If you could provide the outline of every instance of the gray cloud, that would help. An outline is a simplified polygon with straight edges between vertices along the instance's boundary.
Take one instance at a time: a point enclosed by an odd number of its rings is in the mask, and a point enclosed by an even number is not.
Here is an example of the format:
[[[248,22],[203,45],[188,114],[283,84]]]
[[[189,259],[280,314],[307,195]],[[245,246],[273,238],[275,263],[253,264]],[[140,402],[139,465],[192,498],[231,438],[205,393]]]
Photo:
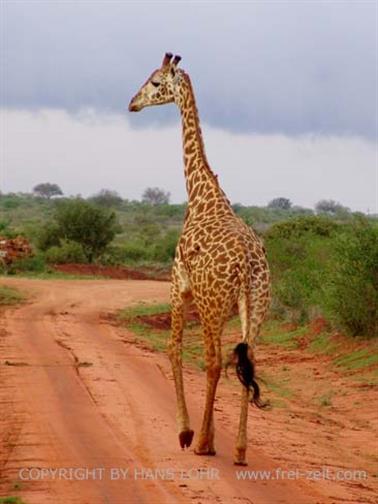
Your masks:
[[[1,103],[3,107],[20,108],[63,108],[73,113],[87,106],[103,111],[124,113],[129,99],[152,70],[159,65],[163,51],[170,50],[183,54],[183,65],[191,74],[197,94],[201,116],[211,126],[242,132],[299,134],[313,132],[322,134],[357,135],[372,139],[375,135],[376,45],[376,2],[211,2],[143,2],[137,3],[113,1],[12,1],[2,1],[2,44]],[[172,106],[143,112],[131,118],[134,127],[160,122],[172,122],[178,115]]]

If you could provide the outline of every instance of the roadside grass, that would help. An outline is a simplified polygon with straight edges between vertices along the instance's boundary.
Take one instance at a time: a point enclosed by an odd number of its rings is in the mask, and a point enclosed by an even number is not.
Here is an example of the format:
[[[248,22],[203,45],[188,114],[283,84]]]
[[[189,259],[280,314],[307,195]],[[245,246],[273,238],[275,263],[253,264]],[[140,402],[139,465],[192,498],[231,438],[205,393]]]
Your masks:
[[[15,288],[4,285],[0,285],[0,305],[12,305],[20,303],[24,301],[25,299],[24,295],[19,291]]]
[[[360,340],[352,339],[346,336],[341,339],[334,339],[329,333],[320,333],[310,343],[308,350],[313,353],[330,356],[333,367],[338,370],[347,374],[352,374],[354,380],[361,382],[367,385],[378,385],[378,343],[374,340]]]
[[[290,379],[289,376],[284,377],[280,377],[280,380],[271,376],[264,372],[260,372],[258,377],[270,392],[272,392],[278,397],[275,399],[283,408],[283,404],[286,404],[285,399],[291,399],[293,396],[293,390],[289,386]]]
[[[142,340],[150,345],[153,350],[158,351],[165,351],[169,335],[169,331],[154,328],[138,317],[151,316],[169,312],[170,308],[168,304],[149,304],[141,303],[139,304],[121,311],[118,316],[122,323],[123,323]]]
[[[330,339],[330,335],[327,333],[320,333],[311,341],[308,348],[310,352],[314,353],[318,353],[328,355],[332,355],[339,351],[339,346],[335,342]]]
[[[269,320],[264,324],[260,339],[261,343],[267,345],[271,344],[278,345],[284,347],[288,349],[293,349],[297,348],[299,343],[298,339],[303,336],[308,332],[308,328],[305,326],[301,326],[297,328],[289,330],[283,330],[282,323],[276,320]]]
[[[97,275],[86,275],[72,274],[51,270],[45,270],[47,271],[36,272],[28,271],[22,272],[2,277],[5,278],[26,278],[30,279],[51,280],[105,280],[110,279],[109,277]]]
[[[158,330],[149,325],[138,318],[142,316],[150,316],[169,312],[170,308],[168,304],[151,304],[142,303],[120,311],[118,315],[119,320],[124,324],[144,342],[150,345],[152,350],[161,352],[166,350],[167,341],[169,336],[169,330]]]
[[[342,367],[347,370],[356,370],[361,369],[375,365],[378,365],[378,353],[372,354],[368,349],[364,348],[353,351],[354,352],[344,355],[335,359],[334,362],[337,366]]]
[[[10,497],[0,497],[0,504],[26,504],[21,498],[13,496],[8,496]]]
[[[119,318],[124,321],[133,321],[136,317],[146,315],[155,315],[164,313],[168,313],[170,310],[170,304],[156,304],[140,303],[120,311]]]
[[[166,352],[170,334],[170,329],[160,329],[156,328],[142,320],[138,317],[151,316],[169,313],[171,307],[167,304],[149,304],[141,303],[121,311],[119,314],[119,319],[144,342],[150,345],[153,351],[157,351]],[[193,324],[188,324],[185,331],[185,340],[183,352],[183,360],[188,363],[198,366],[201,370],[205,369],[205,363],[202,354],[203,352],[201,335],[199,327]]]

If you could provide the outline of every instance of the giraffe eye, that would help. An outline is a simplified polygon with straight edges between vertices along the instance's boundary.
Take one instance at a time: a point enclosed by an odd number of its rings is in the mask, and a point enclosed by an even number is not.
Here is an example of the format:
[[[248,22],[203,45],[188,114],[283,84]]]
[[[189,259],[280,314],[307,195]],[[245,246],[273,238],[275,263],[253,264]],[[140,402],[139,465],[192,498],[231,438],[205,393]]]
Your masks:
[[[154,87],[158,87],[160,84],[160,82],[151,81],[151,83]]]

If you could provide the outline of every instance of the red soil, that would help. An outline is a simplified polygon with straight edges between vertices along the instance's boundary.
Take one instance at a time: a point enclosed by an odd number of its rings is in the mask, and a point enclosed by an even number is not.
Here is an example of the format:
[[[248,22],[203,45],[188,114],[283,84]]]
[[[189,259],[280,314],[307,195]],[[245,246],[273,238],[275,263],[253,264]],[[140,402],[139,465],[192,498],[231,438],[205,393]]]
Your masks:
[[[0,281],[30,293],[30,302],[0,314],[0,495],[19,495],[29,504],[169,504],[173,503],[212,504],[298,504],[373,504],[376,500],[377,486],[375,448],[378,419],[373,407],[377,398],[375,390],[332,369],[325,357],[269,345],[260,345],[256,352],[258,371],[279,377],[283,367],[295,386],[292,395],[285,397],[286,407],[275,406],[271,411],[261,411],[251,407],[249,417],[249,470],[273,471],[271,480],[258,475],[256,480],[239,480],[231,460],[238,421],[240,387],[234,379],[220,378],[215,413],[217,455],[213,457],[197,457],[192,450],[180,451],[177,438],[175,394],[169,362],[166,355],[150,351],[131,333],[109,322],[101,315],[143,301],[166,303],[170,286],[164,282],[95,280],[33,280],[10,278]],[[184,369],[187,400],[193,428],[198,435],[205,393],[205,374],[185,364]],[[102,477],[70,480],[52,477],[20,480],[20,468],[103,468]],[[334,479],[336,471],[366,470],[367,479]],[[331,390],[336,392],[329,406],[320,406],[317,398]],[[112,479],[111,469],[130,469],[125,479]],[[294,477],[276,475],[290,470],[294,471]],[[330,470],[330,478],[324,476],[323,468]],[[240,336],[228,334],[226,341]],[[270,394],[263,386],[263,398]]]

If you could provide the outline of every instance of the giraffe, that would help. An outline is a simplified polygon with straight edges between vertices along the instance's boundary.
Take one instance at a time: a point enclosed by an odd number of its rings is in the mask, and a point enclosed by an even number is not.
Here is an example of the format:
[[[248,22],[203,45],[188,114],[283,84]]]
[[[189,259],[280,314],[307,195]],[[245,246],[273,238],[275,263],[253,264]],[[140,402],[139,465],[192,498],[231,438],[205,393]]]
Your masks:
[[[160,68],[154,71],[130,102],[128,111],[137,112],[148,106],[161,105],[173,102],[178,106],[181,115],[185,176],[188,199],[188,205],[182,233],[177,245],[172,271],[171,290],[171,335],[168,348],[174,379],[177,403],[177,421],[180,445],[183,450],[191,445],[194,433],[191,428],[185,399],[182,366],[183,332],[186,310],[192,301],[196,305],[202,326],[207,378],[205,406],[201,428],[194,452],[199,455],[215,455],[214,436],[214,403],[216,391],[222,368],[222,330],[233,308],[237,305],[242,327],[242,340],[230,355],[229,362],[235,365],[237,374],[242,384],[240,417],[234,455],[234,464],[246,466],[248,402],[254,403],[259,407],[263,406],[259,398],[259,388],[254,377],[253,347],[270,303],[270,282],[269,269],[263,244],[258,235],[237,216],[207,161],[194,94],[189,75],[177,66],[182,57],[166,53]]]

